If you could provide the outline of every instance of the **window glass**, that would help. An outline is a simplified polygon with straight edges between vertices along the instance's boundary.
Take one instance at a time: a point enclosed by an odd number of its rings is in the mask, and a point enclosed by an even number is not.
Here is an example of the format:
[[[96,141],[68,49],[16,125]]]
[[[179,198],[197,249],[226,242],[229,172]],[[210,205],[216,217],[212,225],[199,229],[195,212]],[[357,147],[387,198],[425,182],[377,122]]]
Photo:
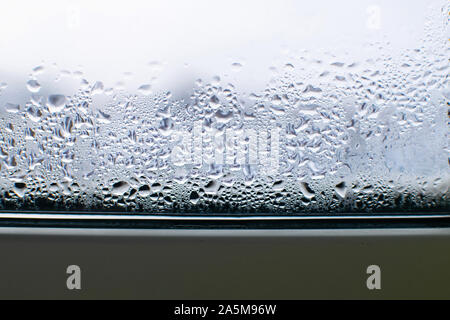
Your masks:
[[[152,214],[199,214],[292,215],[417,213],[450,212],[449,42],[449,2],[440,0],[259,1],[137,1],[124,1],[11,1],[0,4],[0,210],[45,211],[130,212]]]

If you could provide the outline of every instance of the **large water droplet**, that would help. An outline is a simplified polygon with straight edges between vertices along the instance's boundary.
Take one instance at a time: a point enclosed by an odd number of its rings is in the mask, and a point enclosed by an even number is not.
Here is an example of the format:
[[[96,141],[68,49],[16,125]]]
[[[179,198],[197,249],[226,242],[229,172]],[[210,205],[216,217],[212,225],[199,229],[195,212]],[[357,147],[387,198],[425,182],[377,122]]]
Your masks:
[[[20,106],[18,104],[6,103],[5,108],[6,111],[10,113],[18,113],[20,110]]]
[[[92,95],[99,94],[103,93],[104,88],[104,84],[100,81],[96,81],[91,90],[91,93]]]
[[[27,83],[27,88],[30,92],[35,93],[37,93],[40,89],[41,87],[39,83],[35,80],[29,80]]]
[[[123,181],[119,181],[119,182],[113,184],[111,193],[116,196],[120,196],[127,192],[130,186],[127,182]]]
[[[151,85],[149,84],[144,84],[142,85],[138,88],[138,90],[139,92],[144,95],[148,95],[151,94],[152,90],[151,89]]]
[[[21,182],[16,182],[14,185],[13,191],[15,192],[17,196],[22,197],[20,198],[24,197],[25,193],[27,187],[25,183]]]
[[[54,95],[51,95],[48,97],[48,101],[47,106],[50,112],[53,113],[59,112],[62,111],[66,104],[66,97],[63,95],[58,94]]]
[[[150,187],[148,185],[144,185],[140,187],[138,191],[140,196],[145,197],[149,196],[150,194]]]
[[[204,189],[206,194],[210,194],[212,195],[217,194],[218,191],[220,187],[220,183],[216,180],[211,180],[205,185]]]
[[[195,191],[192,191],[190,194],[190,199],[189,199],[191,203],[195,205],[196,204],[197,204],[200,198],[199,194]]]
[[[300,189],[303,194],[306,198],[311,199],[313,198],[315,194],[314,192],[309,186],[306,182],[301,182],[300,185]]]
[[[338,195],[342,198],[345,198],[346,194],[346,186],[345,182],[342,182],[340,183],[335,186],[335,190]]]

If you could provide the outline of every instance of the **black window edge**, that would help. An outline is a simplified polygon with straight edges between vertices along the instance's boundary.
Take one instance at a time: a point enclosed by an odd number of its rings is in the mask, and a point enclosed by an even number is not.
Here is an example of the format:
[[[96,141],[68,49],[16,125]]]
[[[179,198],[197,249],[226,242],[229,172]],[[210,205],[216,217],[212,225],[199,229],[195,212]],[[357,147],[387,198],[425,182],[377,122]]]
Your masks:
[[[56,228],[89,228],[124,229],[239,229],[258,230],[265,229],[272,230],[295,229],[359,229],[414,228],[450,228],[450,214],[439,214],[387,215],[380,216],[370,215],[311,216],[185,216],[151,215],[82,214],[62,213],[0,213],[0,227]]]

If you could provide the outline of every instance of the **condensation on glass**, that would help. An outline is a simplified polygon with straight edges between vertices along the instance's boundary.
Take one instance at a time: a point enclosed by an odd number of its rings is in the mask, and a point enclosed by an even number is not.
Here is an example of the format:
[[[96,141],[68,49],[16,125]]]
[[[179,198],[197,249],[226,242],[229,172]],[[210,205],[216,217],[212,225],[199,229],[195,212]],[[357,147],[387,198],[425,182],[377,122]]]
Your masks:
[[[450,212],[449,40],[449,2],[444,0],[349,1],[203,1],[16,1],[0,4],[0,211],[46,211],[50,210],[163,214],[217,214],[284,215],[414,213]]]

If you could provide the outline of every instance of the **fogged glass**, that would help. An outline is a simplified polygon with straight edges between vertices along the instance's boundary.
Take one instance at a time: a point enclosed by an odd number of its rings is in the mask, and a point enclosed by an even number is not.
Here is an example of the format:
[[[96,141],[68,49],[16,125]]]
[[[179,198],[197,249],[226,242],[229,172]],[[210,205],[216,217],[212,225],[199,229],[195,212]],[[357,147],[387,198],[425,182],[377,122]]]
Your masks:
[[[127,212],[154,214],[214,214],[281,215],[415,213],[450,212],[449,136],[449,2],[445,0],[402,0],[236,1],[104,1],[5,1],[0,4],[0,210]]]

